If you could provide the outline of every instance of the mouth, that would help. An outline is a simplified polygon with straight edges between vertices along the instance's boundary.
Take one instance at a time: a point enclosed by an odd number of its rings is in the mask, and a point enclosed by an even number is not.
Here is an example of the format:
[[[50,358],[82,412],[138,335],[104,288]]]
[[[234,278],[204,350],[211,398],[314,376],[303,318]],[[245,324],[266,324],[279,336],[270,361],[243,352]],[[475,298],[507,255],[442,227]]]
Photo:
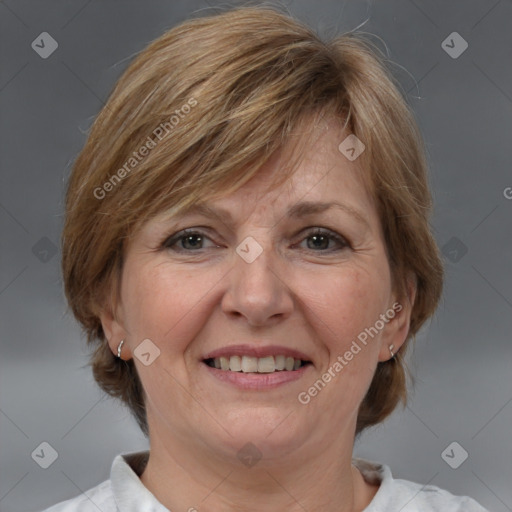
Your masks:
[[[276,355],[270,355],[263,357],[259,357],[244,355],[237,355],[214,357],[203,359],[203,363],[208,366],[224,372],[231,372],[261,374],[267,374],[281,372],[292,372],[297,371],[306,366],[313,365],[311,361],[281,354]]]

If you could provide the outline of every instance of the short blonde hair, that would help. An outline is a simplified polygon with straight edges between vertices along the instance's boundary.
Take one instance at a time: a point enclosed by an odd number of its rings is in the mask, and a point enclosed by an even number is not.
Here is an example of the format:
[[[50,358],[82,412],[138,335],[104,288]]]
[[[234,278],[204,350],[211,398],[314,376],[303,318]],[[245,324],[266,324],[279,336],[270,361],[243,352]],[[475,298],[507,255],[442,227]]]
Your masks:
[[[68,183],[65,224],[62,236],[62,267],[66,296],[73,313],[85,330],[88,344],[95,346],[90,360],[95,380],[106,393],[123,401],[130,409],[144,434],[148,435],[144,390],[133,362],[115,358],[106,340],[98,314],[105,308],[113,308],[117,302],[126,244],[147,219],[170,208],[177,212],[205,198],[232,193],[251,178],[278,151],[291,145],[292,136],[312,114],[333,117],[367,146],[359,160],[364,171],[363,176],[375,202],[383,228],[394,289],[398,297],[407,298],[407,279],[412,276],[418,285],[407,341],[393,360],[379,363],[358,415],[357,432],[383,421],[406,396],[406,382],[403,356],[409,340],[436,309],[442,291],[443,269],[438,248],[428,225],[432,207],[423,145],[415,122],[379,51],[364,37],[350,33],[325,42],[304,24],[272,7],[239,7],[217,14],[187,20],[162,35],[141,52],[123,74],[91,128],[87,142],[77,158]],[[280,176],[279,183],[287,179],[293,165]]]

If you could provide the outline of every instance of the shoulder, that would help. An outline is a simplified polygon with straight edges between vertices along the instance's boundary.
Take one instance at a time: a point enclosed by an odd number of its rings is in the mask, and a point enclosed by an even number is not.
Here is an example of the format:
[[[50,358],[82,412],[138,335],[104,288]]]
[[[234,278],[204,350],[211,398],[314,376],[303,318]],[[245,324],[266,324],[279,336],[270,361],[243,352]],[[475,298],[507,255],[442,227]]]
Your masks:
[[[106,480],[98,485],[73,498],[58,503],[44,510],[43,512],[98,512],[99,509],[103,512],[116,512],[117,508],[112,491],[110,480]]]
[[[392,500],[402,502],[403,512],[462,512],[488,512],[474,500],[467,496],[457,496],[436,486],[430,485],[423,485],[405,480],[395,479],[389,489]]]
[[[119,509],[139,511],[144,510],[160,511],[165,512],[166,510],[142,483],[139,478],[144,466],[147,462],[149,455],[149,450],[129,453],[119,454],[114,458],[111,468],[110,478],[75,497],[58,503],[44,510],[43,512],[119,512]]]
[[[398,510],[402,512],[489,512],[469,496],[457,496],[434,485],[424,485],[406,480],[393,478],[390,468],[386,465],[361,459],[354,459],[353,462],[361,472],[367,483],[378,484],[379,488],[370,504],[363,512],[394,512]]]

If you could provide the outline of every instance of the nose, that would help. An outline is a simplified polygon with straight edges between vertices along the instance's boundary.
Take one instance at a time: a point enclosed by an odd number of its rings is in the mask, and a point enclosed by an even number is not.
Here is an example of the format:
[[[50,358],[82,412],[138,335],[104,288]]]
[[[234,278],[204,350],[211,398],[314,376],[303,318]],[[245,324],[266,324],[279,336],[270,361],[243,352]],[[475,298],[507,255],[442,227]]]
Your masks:
[[[233,270],[228,273],[229,284],[222,300],[222,309],[225,314],[235,317],[244,317],[250,326],[265,326],[281,321],[290,315],[294,306],[292,294],[287,282],[289,278],[289,272],[284,272],[284,266],[279,263],[279,257],[268,245],[255,260],[249,263],[236,252],[234,256]]]

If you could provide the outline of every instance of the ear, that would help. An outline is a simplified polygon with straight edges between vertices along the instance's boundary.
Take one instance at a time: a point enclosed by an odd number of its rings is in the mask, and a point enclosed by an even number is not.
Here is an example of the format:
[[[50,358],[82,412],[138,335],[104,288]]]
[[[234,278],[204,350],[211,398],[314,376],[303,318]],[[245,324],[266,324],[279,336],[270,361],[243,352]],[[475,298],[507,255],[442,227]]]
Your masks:
[[[112,308],[109,306],[105,306],[102,310],[99,315],[103,330],[107,339],[110,349],[117,358],[118,347],[122,339],[126,341],[123,343],[121,358],[127,360],[131,358],[131,352],[129,348],[129,344],[127,340],[127,331],[123,325],[123,322],[112,312]]]
[[[381,336],[381,346],[378,360],[381,362],[391,359],[391,355],[390,346],[392,346],[392,351],[395,355],[407,339],[409,331],[412,311],[415,301],[417,290],[416,275],[410,274],[407,280],[407,296],[398,301],[393,293],[394,302],[386,314],[386,316],[389,320],[384,329]]]

